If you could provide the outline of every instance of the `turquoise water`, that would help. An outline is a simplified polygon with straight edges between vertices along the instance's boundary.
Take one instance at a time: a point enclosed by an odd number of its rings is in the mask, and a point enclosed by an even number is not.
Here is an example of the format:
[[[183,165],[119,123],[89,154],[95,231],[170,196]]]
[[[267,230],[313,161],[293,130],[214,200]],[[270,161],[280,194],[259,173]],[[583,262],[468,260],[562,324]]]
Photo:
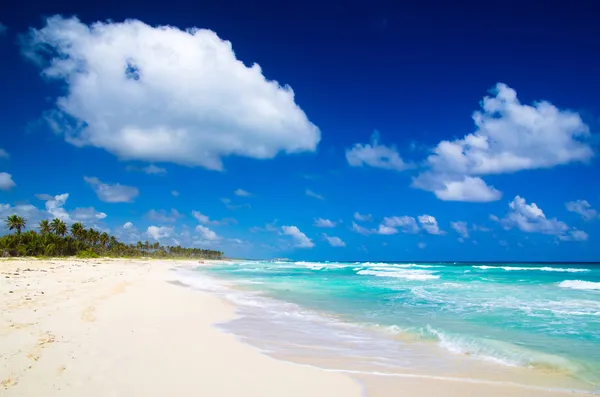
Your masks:
[[[492,365],[530,368],[563,373],[586,382],[592,390],[597,390],[600,383],[600,266],[596,264],[583,264],[381,263],[357,263],[248,261],[227,263],[197,269],[201,274],[231,283],[220,291],[246,308],[246,315],[242,315],[232,326],[252,341],[261,340],[265,349],[275,351],[304,345],[330,352],[334,356],[352,351],[351,355],[384,366],[393,366],[401,368],[443,366],[445,362],[441,357],[432,357],[431,344],[451,354],[481,360]],[[455,368],[456,362],[445,361],[447,366]],[[301,355],[303,350],[297,348],[292,354]]]

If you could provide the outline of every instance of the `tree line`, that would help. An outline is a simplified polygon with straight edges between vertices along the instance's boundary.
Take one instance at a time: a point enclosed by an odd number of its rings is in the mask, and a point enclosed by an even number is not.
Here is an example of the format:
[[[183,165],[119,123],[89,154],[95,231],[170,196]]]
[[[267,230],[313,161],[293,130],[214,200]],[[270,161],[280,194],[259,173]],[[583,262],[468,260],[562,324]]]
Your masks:
[[[0,237],[0,255],[4,257],[19,256],[44,256],[48,257],[65,256],[92,257],[108,256],[117,257],[135,257],[148,256],[162,258],[194,258],[217,259],[223,258],[223,252],[209,249],[187,248],[176,246],[162,246],[158,242],[152,243],[139,241],[135,244],[126,244],[119,241],[114,237],[105,232],[101,232],[92,228],[85,228],[83,224],[79,222],[73,223],[70,227],[62,220],[58,218],[51,220],[42,220],[37,226],[38,231],[32,230],[24,231],[26,227],[26,219],[13,213],[5,219],[5,227],[14,233]]]

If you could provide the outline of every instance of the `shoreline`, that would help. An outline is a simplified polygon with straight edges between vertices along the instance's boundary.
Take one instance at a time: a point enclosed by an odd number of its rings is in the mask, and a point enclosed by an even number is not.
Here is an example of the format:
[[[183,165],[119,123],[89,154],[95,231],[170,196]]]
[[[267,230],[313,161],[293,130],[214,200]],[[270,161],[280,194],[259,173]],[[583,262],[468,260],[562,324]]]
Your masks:
[[[171,395],[252,396],[280,395],[299,396],[307,395],[391,397],[403,392],[407,395],[432,396],[484,395],[489,396],[560,396],[587,395],[563,390],[550,390],[498,382],[445,378],[418,374],[401,374],[379,375],[350,370],[328,369],[326,363],[270,355],[216,326],[236,320],[238,307],[216,294],[178,285],[172,271],[220,263],[228,260],[208,261],[200,265],[197,260],[121,259],[116,258],[83,260],[59,258],[46,260],[22,259],[0,261],[0,295],[3,299],[0,321],[0,390],[7,396],[61,395],[72,396],[138,395],[157,396]]]
[[[197,262],[146,260],[59,260],[21,260],[0,262],[2,309],[0,317],[0,389],[5,396],[83,396],[129,395],[162,396],[170,395],[251,396],[277,395],[302,396],[309,395],[362,396],[362,387],[347,375],[330,373],[314,368],[307,368],[271,358],[214,327],[214,323],[225,322],[235,317],[234,308],[215,296],[168,283],[170,270],[175,266],[196,266]]]

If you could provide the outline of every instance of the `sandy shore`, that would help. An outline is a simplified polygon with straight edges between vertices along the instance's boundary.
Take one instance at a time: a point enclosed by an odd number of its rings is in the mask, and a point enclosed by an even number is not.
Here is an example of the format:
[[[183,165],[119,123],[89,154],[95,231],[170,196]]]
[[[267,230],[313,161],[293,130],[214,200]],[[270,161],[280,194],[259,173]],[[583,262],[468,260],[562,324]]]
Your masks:
[[[171,282],[171,268],[182,266],[195,266],[197,262],[142,260],[0,260],[0,396],[212,396],[291,396],[367,396],[374,397],[409,396],[565,396],[574,394],[522,388],[498,383],[469,383],[423,377],[392,377],[334,372],[274,359],[218,330],[214,325],[235,318],[235,308],[209,293],[196,291]]]
[[[0,395],[6,396],[254,396],[358,396],[362,394],[361,386],[348,376],[284,362],[266,356],[213,327],[213,323],[226,321],[234,316],[234,309],[215,297],[166,282],[171,267],[184,264],[171,261],[91,260],[7,261],[0,262]]]

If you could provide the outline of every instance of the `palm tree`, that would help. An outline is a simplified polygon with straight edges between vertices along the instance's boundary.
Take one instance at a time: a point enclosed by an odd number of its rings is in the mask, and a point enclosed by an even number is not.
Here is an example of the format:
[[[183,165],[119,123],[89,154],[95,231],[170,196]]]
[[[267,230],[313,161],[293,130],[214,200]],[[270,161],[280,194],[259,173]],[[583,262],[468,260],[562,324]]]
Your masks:
[[[40,222],[38,227],[40,231],[41,234],[44,235],[50,233],[50,224],[48,220],[46,219],[45,219]]]
[[[71,233],[74,238],[78,240],[83,240],[83,236],[82,232],[84,229],[83,223],[77,222],[72,225],[71,226]]]
[[[110,239],[109,235],[105,232],[103,232],[100,236],[100,242],[104,248],[105,247],[108,245]]]
[[[96,230],[92,228],[91,227],[88,231],[88,233],[89,239],[93,246],[97,245],[100,239],[100,233]]]
[[[64,236],[67,232],[67,227],[65,223],[60,219],[59,218],[55,218],[51,223],[50,227],[53,233],[54,233],[59,236]]]
[[[7,228],[12,231],[12,230],[16,230],[17,231],[17,235],[21,235],[21,232],[23,228],[24,230],[26,224],[26,220],[22,217],[15,214],[11,214],[13,215],[8,216],[5,222]]]

